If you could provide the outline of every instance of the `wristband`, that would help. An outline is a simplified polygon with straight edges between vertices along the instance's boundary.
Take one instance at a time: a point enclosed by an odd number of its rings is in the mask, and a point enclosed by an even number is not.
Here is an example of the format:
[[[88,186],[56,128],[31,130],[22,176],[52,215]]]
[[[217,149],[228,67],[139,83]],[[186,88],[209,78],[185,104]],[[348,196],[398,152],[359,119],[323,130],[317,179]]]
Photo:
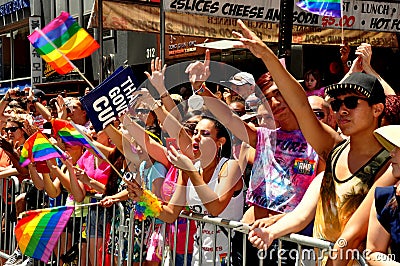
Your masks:
[[[192,89],[195,95],[196,94],[200,94],[204,92],[206,87],[205,83],[204,81],[198,90],[194,90],[193,86]]]
[[[168,96],[169,96],[169,92],[168,91],[164,92],[161,96],[160,94],[160,99],[162,99]]]

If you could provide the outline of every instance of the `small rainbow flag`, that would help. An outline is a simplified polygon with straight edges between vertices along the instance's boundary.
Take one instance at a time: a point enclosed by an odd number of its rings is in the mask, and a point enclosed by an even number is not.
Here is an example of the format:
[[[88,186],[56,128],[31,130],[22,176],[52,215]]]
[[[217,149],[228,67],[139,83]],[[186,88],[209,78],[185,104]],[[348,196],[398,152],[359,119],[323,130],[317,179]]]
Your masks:
[[[66,74],[73,70],[73,65],[68,61],[71,60],[81,59],[90,55],[101,46],[94,40],[92,36],[75,21],[69,13],[63,11],[61,14],[44,27],[41,31],[35,30],[28,38],[31,43],[36,50],[48,64],[52,66],[54,70],[61,74]]]
[[[62,153],[52,144],[50,142],[40,131],[37,131],[27,139],[23,146],[21,153],[20,159],[20,163],[23,168],[31,162],[39,161],[43,161],[48,160],[54,158],[58,158],[63,157]]]
[[[74,210],[74,206],[61,206],[59,207],[27,211],[21,214],[22,218],[17,223],[15,230],[15,235],[21,252],[25,255],[42,261],[47,263],[61,234],[63,231],[71,215]]]
[[[337,17],[341,17],[341,0],[303,0],[296,3],[296,5],[300,8],[309,12],[323,16]]]
[[[60,136],[64,143],[72,146],[76,145],[77,146],[83,146],[87,148],[94,149],[95,149],[77,129],[68,121],[60,119],[53,119],[52,122],[52,126],[55,134],[59,134],[57,135]]]

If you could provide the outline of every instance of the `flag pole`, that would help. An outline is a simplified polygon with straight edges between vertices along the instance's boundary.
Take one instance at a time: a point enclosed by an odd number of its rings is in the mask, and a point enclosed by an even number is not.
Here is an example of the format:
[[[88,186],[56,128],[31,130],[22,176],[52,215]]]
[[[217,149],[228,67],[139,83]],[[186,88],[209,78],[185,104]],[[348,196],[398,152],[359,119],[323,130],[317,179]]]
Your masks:
[[[344,44],[344,27],[343,23],[344,25],[343,20],[343,5],[341,0],[340,2],[340,6],[341,22],[341,39],[343,46]]]
[[[72,62],[64,53],[60,51],[56,45],[49,39],[41,29],[37,28],[34,30],[37,31],[55,50],[60,53],[63,58],[73,67],[75,71],[77,71],[80,76],[87,82],[92,89],[96,88],[92,85],[92,84],[84,75]]]
[[[85,134],[85,133],[81,131],[77,125],[72,121],[70,121],[71,125],[81,134],[90,145],[92,148],[101,158],[102,159],[107,162],[118,175],[127,185],[129,181],[121,175],[121,174],[115,167],[108,159],[95,145]],[[135,182],[140,186],[136,181],[134,178],[133,180],[129,182]]]

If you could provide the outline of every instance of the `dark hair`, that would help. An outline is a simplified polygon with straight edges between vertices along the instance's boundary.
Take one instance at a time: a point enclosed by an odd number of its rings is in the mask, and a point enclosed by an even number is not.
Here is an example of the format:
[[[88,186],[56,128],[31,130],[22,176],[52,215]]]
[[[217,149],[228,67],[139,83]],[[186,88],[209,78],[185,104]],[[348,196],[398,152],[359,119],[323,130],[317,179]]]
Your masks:
[[[115,172],[115,171],[112,167],[110,175],[107,181],[105,188],[105,195],[109,196],[112,195],[116,194],[118,191],[119,181],[118,183],[119,175],[119,174]],[[123,169],[123,164],[125,160],[125,158],[123,154],[117,148],[113,148],[115,149],[109,154],[108,159],[115,167],[115,169]]]
[[[273,81],[273,79],[270,73],[271,72],[266,72],[260,76],[256,82],[257,86],[262,90],[264,86],[271,86]]]
[[[256,82],[257,86],[255,88],[255,94],[259,99],[263,99],[264,95],[264,91],[266,90],[274,84],[273,79],[269,72],[268,72],[261,75]]]
[[[221,157],[230,158],[231,158],[232,150],[230,133],[229,132],[224,125],[223,125],[217,120],[213,118],[209,117],[204,117],[204,115],[202,119],[207,119],[213,122],[214,124],[214,128],[216,129],[217,133],[217,138],[225,137],[226,141],[224,145],[222,147],[220,151],[217,151],[220,153]]]
[[[400,97],[396,95],[388,95],[386,96],[385,107],[384,115],[383,117],[387,123],[387,124],[392,125],[400,125]]]
[[[305,73],[303,77],[305,82],[307,78],[311,75],[314,77],[317,82],[315,88],[316,89],[322,88],[321,87],[321,81],[322,79],[320,71],[317,69],[311,69],[306,72]]]

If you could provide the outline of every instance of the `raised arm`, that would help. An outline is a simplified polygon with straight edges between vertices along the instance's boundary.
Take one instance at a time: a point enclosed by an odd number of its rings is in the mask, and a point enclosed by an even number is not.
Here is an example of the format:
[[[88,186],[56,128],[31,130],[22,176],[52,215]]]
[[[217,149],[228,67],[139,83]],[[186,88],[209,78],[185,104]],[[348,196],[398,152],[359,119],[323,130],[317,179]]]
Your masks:
[[[232,33],[244,44],[235,46],[239,48],[248,48],[254,55],[262,60],[268,69],[277,85],[283,97],[290,108],[295,115],[303,134],[307,140],[322,158],[326,159],[327,156],[336,143],[340,141],[337,132],[331,128],[323,126],[315,116],[309,104],[305,93],[300,83],[286,70],[277,57],[270,48],[257,37],[255,33],[248,29],[242,21],[238,19],[238,25],[241,27],[242,33],[234,32]]]
[[[5,122],[5,120],[6,122],[9,116],[10,118],[10,115],[8,115],[4,114],[5,109],[12,100],[11,95],[12,92],[13,94],[15,90],[14,89],[9,89],[1,100],[0,103],[0,120]]]
[[[148,78],[151,83],[155,88],[159,94],[162,102],[165,107],[165,109],[169,112],[176,118],[180,121],[181,119],[181,115],[174,101],[170,96],[169,92],[165,86],[165,77],[166,65],[163,66],[160,58],[156,56],[156,59],[151,59],[151,71],[152,71],[151,75],[146,71],[144,72]]]
[[[245,142],[250,144],[251,146],[255,148],[257,143],[257,133],[255,128],[250,127],[244,122],[235,114],[232,111],[225,103],[220,100],[205,86],[201,87],[203,83],[207,80],[210,75],[209,64],[210,66],[210,54],[209,50],[206,50],[205,58],[204,62],[198,61],[189,65],[186,70],[186,73],[188,73],[190,82],[197,93],[203,97],[204,102],[207,107],[219,121],[233,133],[236,137]]]
[[[150,157],[164,165],[167,168],[169,168],[170,164],[167,158],[166,153],[166,149],[161,144],[149,137],[149,135],[145,132],[144,128],[126,116],[124,120],[124,125],[128,131],[130,136],[134,138],[137,143],[148,153]]]
[[[156,112],[157,117],[169,135],[169,136],[178,140],[178,144],[181,148],[184,153],[190,157],[194,156],[191,149],[187,149],[184,147],[190,147],[192,142],[190,137],[184,129],[179,121],[181,121],[181,117],[180,113],[173,100],[170,96],[165,86],[165,75],[166,65],[162,66],[161,61],[158,57],[154,60],[152,60],[151,65],[152,74],[151,75],[147,72],[145,72],[149,80],[159,93],[161,96],[160,98],[163,104],[163,106],[156,103],[150,94],[145,96],[149,102],[149,106],[153,107],[155,114]]]
[[[363,43],[361,45],[357,47],[357,49],[355,53],[357,56],[356,60],[354,60],[349,72],[348,72],[342,80],[343,80],[353,73],[356,72],[360,72],[364,71],[366,73],[376,77],[379,81],[384,89],[385,94],[388,95],[396,95],[396,94],[393,88],[371,67],[372,49],[371,44]]]

